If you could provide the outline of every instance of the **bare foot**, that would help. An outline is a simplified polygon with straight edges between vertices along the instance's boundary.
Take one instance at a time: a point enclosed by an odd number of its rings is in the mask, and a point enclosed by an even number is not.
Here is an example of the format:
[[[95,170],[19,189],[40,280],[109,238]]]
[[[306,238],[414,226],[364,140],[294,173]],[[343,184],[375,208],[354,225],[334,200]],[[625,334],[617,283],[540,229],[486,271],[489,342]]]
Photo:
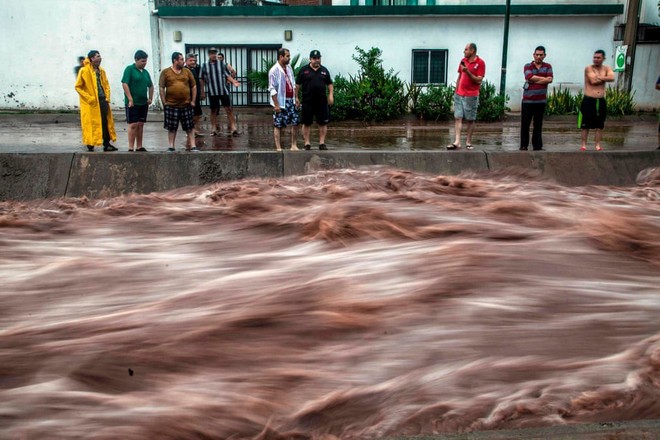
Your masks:
[[[291,146],[291,150],[293,151],[297,151],[299,150],[297,146],[293,145],[295,146]]]

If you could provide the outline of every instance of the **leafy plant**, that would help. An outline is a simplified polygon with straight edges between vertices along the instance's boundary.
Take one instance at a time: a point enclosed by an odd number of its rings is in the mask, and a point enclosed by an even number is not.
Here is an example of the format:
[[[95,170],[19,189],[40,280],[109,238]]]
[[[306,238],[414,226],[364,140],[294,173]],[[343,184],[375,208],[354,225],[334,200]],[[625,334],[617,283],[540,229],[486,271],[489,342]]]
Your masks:
[[[547,102],[545,110],[545,115],[562,115],[569,114],[570,109],[573,107],[574,99],[569,89],[562,89],[560,85],[558,90],[553,87],[552,92],[547,97]]]
[[[636,105],[634,101],[634,91],[630,92],[616,87],[608,87],[605,94],[605,98],[607,103],[607,113],[611,116],[620,116],[634,114]]]
[[[438,121],[450,119],[453,115],[452,111],[453,97],[456,89],[450,85],[448,86],[430,86],[419,95],[417,102],[413,108],[413,112],[421,119]]]
[[[506,105],[510,98],[508,95],[501,95],[497,92],[494,84],[487,81],[484,81],[481,85],[479,97],[479,104],[477,112],[477,120],[480,121],[489,122],[501,120],[504,116],[505,112],[506,111],[511,109]]]
[[[408,102],[410,110],[414,112],[414,109],[417,107],[419,98],[424,91],[426,86],[412,83],[412,84],[407,85],[407,92]]]
[[[572,95],[569,89],[564,89],[560,86],[558,90],[553,87],[552,92],[548,95],[545,113],[547,115],[565,115],[576,114],[579,110],[579,106],[582,100],[581,97],[578,101],[578,96],[581,96],[581,92],[576,96]]]
[[[340,74],[335,76],[333,81],[334,93],[334,104],[331,109],[332,119],[338,121],[349,119],[353,113],[351,105],[352,97],[356,91],[352,90],[354,86],[351,82]]]
[[[372,47],[368,52],[356,46],[356,54],[352,58],[361,66],[356,76],[349,75],[349,79],[338,75],[334,82],[334,89],[335,103],[333,107],[333,119],[337,120],[346,119],[353,119],[365,121],[382,121],[405,114],[408,108],[408,93],[405,93],[406,84],[398,78],[391,68],[388,72],[383,68],[381,58],[382,50]]]
[[[548,97],[545,114],[550,115],[565,115],[578,114],[584,97],[582,90],[578,91],[574,96],[568,89],[562,89],[561,87],[557,90],[553,89],[552,93]],[[607,112],[609,116],[620,116],[634,114],[636,106],[634,99],[634,92],[629,92],[625,90],[614,87],[608,87],[605,94],[605,98],[607,102]]]
[[[260,68],[255,70],[249,70],[247,76],[249,82],[257,89],[266,90],[268,89],[268,75],[269,71],[276,61],[265,59],[262,58]],[[294,71],[294,76],[297,77],[298,73],[304,65],[308,63],[308,60],[302,60],[299,53],[292,58],[290,63]]]
[[[574,98],[573,106],[569,114],[573,114],[577,115],[579,113],[581,104],[584,97],[582,90],[579,90],[576,94]]]

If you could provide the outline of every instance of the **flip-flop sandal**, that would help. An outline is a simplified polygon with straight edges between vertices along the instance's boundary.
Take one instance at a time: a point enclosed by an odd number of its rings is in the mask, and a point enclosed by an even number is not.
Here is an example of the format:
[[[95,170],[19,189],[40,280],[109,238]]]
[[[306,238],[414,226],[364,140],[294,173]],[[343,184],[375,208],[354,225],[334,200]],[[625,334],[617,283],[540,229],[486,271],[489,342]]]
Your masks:
[[[141,152],[147,152],[148,150],[143,147],[141,147],[139,148],[134,151]]]
[[[580,151],[586,151],[586,147],[582,146],[580,149]]]
[[[598,146],[596,147],[596,151],[602,151],[602,147]]]
[[[451,144],[450,144],[445,148],[448,150],[456,150],[461,148],[460,145],[457,145],[453,143]]]
[[[467,144],[469,145],[466,145],[466,149],[469,150],[473,150],[474,148],[471,144]]]

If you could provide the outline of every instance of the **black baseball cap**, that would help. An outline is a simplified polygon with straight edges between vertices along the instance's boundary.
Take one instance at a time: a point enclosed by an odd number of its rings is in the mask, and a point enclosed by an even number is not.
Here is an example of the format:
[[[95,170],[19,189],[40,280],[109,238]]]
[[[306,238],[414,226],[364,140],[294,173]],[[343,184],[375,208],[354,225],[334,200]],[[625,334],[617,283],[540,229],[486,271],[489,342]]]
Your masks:
[[[317,50],[312,50],[310,53],[309,58],[321,58],[321,53]]]

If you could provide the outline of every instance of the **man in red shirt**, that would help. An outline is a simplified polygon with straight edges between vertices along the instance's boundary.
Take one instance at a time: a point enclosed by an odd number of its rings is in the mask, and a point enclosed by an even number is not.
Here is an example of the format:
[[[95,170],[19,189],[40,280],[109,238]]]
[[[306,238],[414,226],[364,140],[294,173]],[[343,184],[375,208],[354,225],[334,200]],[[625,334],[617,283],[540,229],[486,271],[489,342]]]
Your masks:
[[[480,86],[485,75],[486,69],[485,63],[481,58],[477,56],[477,47],[475,43],[468,43],[464,50],[464,57],[461,61],[458,70],[457,88],[454,97],[455,137],[455,141],[447,146],[447,150],[454,150],[462,148],[460,140],[463,121],[467,127],[466,142],[466,149],[472,150],[472,135],[477,114]]]

